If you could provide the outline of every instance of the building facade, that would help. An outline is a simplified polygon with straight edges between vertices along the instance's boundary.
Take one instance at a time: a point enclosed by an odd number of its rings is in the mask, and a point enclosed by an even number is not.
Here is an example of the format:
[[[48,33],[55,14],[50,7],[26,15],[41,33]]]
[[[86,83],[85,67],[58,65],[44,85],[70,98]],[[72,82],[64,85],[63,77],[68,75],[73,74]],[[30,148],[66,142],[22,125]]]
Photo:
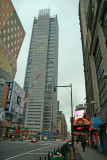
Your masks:
[[[0,79],[1,77],[3,78],[7,80],[7,81],[12,80],[14,79],[17,68],[17,60],[22,43],[25,35],[25,32],[19,18],[13,5],[11,1],[11,0],[6,1],[2,0],[0,2]]]
[[[107,106],[107,57],[107,10],[107,1],[105,0],[101,1],[91,0],[92,1],[86,0],[80,0],[79,9],[80,24],[81,30],[81,35],[83,51],[84,69],[85,80],[86,88],[86,102],[88,107],[87,108],[87,112],[90,116],[91,117],[99,114],[102,109]]]
[[[89,119],[91,119],[91,117],[100,117],[102,122],[101,128],[101,134],[103,141],[103,150],[106,155],[107,151],[107,136],[106,131],[107,115],[104,113],[107,113],[107,0],[80,0],[79,7],[79,14],[80,22],[81,34],[83,53],[84,69],[85,81],[86,91],[87,117]]]
[[[24,85],[24,89],[26,94],[26,104],[24,116],[25,118],[25,125],[26,127],[30,127],[32,130],[32,134],[34,134],[35,135],[37,131],[44,131],[50,133],[55,133],[56,131],[56,126],[57,96],[57,92],[54,92],[54,88],[57,84],[58,66],[58,25],[57,16],[50,16],[50,10],[46,9],[48,10],[40,10],[38,16],[38,18],[35,17],[34,19],[32,32],[30,45],[28,58],[26,72]]]
[[[25,32],[19,18],[13,5],[11,1],[11,0],[6,1],[2,0],[0,0],[0,107],[4,108],[5,103],[2,102],[4,102],[3,97],[4,99],[4,91],[6,83],[6,81],[13,81],[17,70],[17,60],[20,50],[23,40],[24,40]]]
[[[65,116],[62,112],[63,111],[57,111],[57,131],[59,132],[58,137],[62,139],[67,139],[67,125],[66,121]]]
[[[17,70],[17,60],[20,50],[23,40],[24,40],[25,32],[22,25],[20,20],[12,3],[11,0],[0,0],[0,110],[2,110],[4,112],[6,104],[7,96],[9,87],[8,89],[8,86],[6,84],[7,81],[13,81]],[[3,129],[8,130],[9,127],[11,127],[11,122],[10,120],[11,114],[8,114],[6,117],[6,113],[3,119],[4,120],[0,120],[0,136],[2,139],[3,133]],[[7,135],[8,137],[8,134]]]

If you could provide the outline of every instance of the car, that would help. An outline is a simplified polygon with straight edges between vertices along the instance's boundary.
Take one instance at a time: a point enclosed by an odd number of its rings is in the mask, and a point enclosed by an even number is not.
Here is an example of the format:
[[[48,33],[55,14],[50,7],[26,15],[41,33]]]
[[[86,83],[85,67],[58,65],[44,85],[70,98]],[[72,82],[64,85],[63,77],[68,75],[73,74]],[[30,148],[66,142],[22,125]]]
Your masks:
[[[50,139],[50,141],[57,141],[55,140],[57,139],[54,138]]]
[[[23,137],[21,137],[17,140],[19,141],[23,141]]]
[[[65,142],[70,142],[70,139],[65,139]]]
[[[32,142],[38,142],[38,140],[34,138],[33,138],[29,141]]]
[[[26,137],[23,137],[23,140],[30,140]]]

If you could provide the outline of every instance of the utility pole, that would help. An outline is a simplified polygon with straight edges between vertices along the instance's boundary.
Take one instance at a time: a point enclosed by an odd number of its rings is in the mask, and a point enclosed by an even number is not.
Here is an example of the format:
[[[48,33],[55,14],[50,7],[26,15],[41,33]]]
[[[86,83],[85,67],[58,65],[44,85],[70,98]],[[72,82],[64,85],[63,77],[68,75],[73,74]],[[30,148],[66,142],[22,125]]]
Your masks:
[[[59,87],[65,87],[63,88],[70,87],[71,89],[71,94],[70,92],[71,98],[71,135],[72,139],[71,140],[72,144],[71,149],[71,160],[75,159],[74,158],[73,153],[74,142],[73,131],[73,107],[72,94],[72,84],[64,86],[54,86],[54,91],[56,91],[56,88]]]

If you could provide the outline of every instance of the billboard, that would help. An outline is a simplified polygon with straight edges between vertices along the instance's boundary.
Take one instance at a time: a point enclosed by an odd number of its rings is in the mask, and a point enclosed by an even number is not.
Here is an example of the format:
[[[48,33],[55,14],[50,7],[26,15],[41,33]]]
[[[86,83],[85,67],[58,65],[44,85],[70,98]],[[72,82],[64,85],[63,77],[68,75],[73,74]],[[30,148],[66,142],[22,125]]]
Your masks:
[[[79,118],[83,118],[85,113],[85,110],[77,110],[79,111],[75,111],[74,117],[75,115],[75,120]]]
[[[23,115],[24,103],[25,93],[23,89],[14,81],[12,82],[7,82],[8,88],[9,86],[9,90],[8,92],[6,104],[5,108],[5,112],[11,113],[12,114],[18,117],[21,117]]]

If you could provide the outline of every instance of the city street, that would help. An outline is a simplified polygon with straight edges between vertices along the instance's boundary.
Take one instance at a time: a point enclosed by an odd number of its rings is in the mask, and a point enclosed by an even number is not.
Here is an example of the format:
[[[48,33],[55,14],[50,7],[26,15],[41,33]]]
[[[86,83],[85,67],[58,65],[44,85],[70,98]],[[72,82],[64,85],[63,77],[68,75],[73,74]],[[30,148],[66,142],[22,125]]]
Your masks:
[[[40,155],[43,158],[48,155],[48,151],[53,152],[54,150],[55,147],[56,149],[65,143],[65,142],[48,141],[40,141],[33,143],[28,142],[30,141],[19,141],[21,142],[17,141],[11,142],[6,141],[4,142],[0,142],[0,160],[39,160]]]

